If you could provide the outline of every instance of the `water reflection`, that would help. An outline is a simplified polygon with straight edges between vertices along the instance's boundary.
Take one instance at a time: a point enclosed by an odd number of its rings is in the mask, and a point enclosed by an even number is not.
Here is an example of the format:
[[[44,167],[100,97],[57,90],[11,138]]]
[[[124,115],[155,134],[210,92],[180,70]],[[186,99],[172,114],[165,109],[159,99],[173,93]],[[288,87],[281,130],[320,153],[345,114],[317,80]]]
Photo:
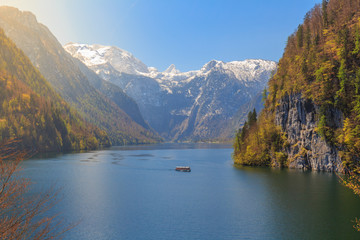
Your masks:
[[[250,187],[256,191],[254,198],[261,199],[257,206],[267,213],[263,218],[270,217],[263,221],[271,225],[270,229],[273,234],[280,234],[280,239],[353,239],[360,235],[353,230],[351,221],[360,214],[359,199],[354,196],[352,192],[341,185],[336,174],[296,170],[289,170],[253,168],[248,168],[244,167],[237,170],[249,177],[245,182],[257,185]]]
[[[34,158],[24,163],[24,173],[43,188],[54,181],[64,188],[64,199],[56,208],[63,213],[65,220],[71,222],[81,220],[80,226],[67,234],[65,239],[202,239],[210,240],[227,239],[356,239],[360,235],[353,231],[351,220],[360,214],[360,200],[340,184],[336,176],[332,174],[261,168],[233,168],[229,145],[197,144],[165,144],[146,146],[114,147],[107,150],[58,155],[47,158]],[[173,170],[178,165],[190,165],[193,172],[184,174]]]
[[[157,150],[182,149],[219,149],[232,148],[232,145],[230,144],[207,143],[165,143],[163,144],[159,144],[139,145],[117,146],[112,147],[111,150]]]

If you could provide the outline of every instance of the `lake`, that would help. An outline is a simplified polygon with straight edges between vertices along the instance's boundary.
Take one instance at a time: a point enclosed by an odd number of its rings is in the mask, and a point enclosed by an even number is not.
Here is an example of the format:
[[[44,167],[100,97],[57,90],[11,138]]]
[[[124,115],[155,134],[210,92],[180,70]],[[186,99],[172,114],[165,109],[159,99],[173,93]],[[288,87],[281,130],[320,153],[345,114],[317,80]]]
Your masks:
[[[360,235],[352,227],[354,218],[360,217],[360,199],[349,190],[340,184],[338,178],[335,174],[261,168],[234,168],[231,158],[232,149],[228,145],[205,144],[164,144],[147,146],[116,147],[106,150],[79,153],[39,156],[26,161],[22,165],[24,174],[34,182],[32,194],[43,190],[54,184],[61,189],[62,199],[52,211],[60,214],[66,223],[73,223],[79,221],[79,225],[64,235],[65,239],[151,239],[202,239],[206,240],[233,239],[360,239]],[[173,169],[179,165],[191,165],[191,173],[177,172]]]

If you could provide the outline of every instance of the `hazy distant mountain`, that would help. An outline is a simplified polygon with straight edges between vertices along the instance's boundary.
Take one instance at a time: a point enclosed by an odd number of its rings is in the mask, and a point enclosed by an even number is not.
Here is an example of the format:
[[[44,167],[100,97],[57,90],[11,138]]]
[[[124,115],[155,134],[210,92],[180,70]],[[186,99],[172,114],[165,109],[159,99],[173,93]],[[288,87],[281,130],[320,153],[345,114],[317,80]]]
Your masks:
[[[254,109],[256,110],[257,114],[259,114],[264,107],[262,92],[259,92],[256,96],[252,98],[252,100],[245,104],[240,107],[237,111],[231,118],[219,123],[218,129],[221,132],[219,136],[219,140],[233,140],[238,129],[241,128],[248,119],[248,113]]]
[[[120,87],[137,102],[144,118],[157,131],[166,138],[177,141],[204,141],[222,138],[228,138],[236,131],[227,130],[229,136],[224,136],[225,124],[234,120],[240,114],[236,114],[243,105],[248,103],[262,91],[267,84],[271,74],[276,68],[276,63],[272,61],[256,60],[235,61],[227,63],[214,60],[204,65],[200,70],[185,72],[181,72],[173,65],[163,72],[151,67],[147,67],[142,62],[126,51],[115,47],[70,43],[64,47],[71,55],[79,59],[102,78]],[[241,122],[240,118],[237,122]]]
[[[7,36],[13,40],[19,48],[23,50],[33,63],[50,83],[58,93],[84,116],[89,121],[107,131],[111,139],[114,144],[155,142],[160,139],[149,129],[141,117],[135,102],[115,86],[98,78],[83,66],[81,71],[77,60],[70,56],[48,29],[43,25],[38,23],[35,16],[31,13],[27,12],[22,12],[15,8],[7,7],[0,7],[0,27],[3,28]],[[128,108],[123,110],[118,106],[128,106]],[[137,120],[135,122],[128,116],[132,116]],[[105,96],[99,92],[105,93],[108,97]]]
[[[104,95],[115,103],[122,110],[128,115],[137,123],[146,129],[151,130],[150,126],[146,123],[141,114],[138,106],[136,102],[130,97],[118,86],[109,82],[104,80],[86,66],[80,61],[78,59],[74,59],[81,72],[86,76],[92,86],[99,91]]]

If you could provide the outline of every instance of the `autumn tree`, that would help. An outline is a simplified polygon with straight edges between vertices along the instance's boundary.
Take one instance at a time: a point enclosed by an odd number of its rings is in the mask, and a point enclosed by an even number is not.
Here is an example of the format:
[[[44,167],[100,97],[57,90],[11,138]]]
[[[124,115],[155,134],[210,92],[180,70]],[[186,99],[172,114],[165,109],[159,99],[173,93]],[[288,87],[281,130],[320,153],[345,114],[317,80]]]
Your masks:
[[[275,118],[281,100],[294,94],[301,94],[303,100],[312,102],[317,108],[315,112],[317,124],[315,130],[327,143],[339,149],[339,155],[346,174],[341,178],[346,186],[352,189],[356,194],[360,196],[360,32],[360,0],[323,0],[321,4],[317,5],[305,15],[304,21],[293,34],[289,36],[283,57],[280,59],[276,73],[269,81],[269,92],[263,112],[259,114],[256,125],[251,129],[247,128],[245,138],[240,141],[234,153],[234,160],[235,164],[249,165],[284,166],[295,159],[286,159],[287,146],[287,137],[275,123]],[[339,112],[341,116],[340,124],[332,118],[331,112]],[[356,229],[360,231],[360,221],[356,220]]]
[[[52,208],[57,201],[58,192],[51,189],[39,195],[34,196],[29,193],[29,187],[31,183],[29,180],[21,176],[19,165],[23,159],[28,158],[30,153],[18,150],[18,142],[13,141],[0,145],[0,239],[35,239],[39,240],[44,239],[59,239],[64,232],[70,228],[65,229],[61,226],[62,222],[55,216],[48,216],[48,210]]]
[[[328,17],[327,10],[328,0],[323,0],[322,3],[322,13],[324,26],[327,27],[328,23]]]

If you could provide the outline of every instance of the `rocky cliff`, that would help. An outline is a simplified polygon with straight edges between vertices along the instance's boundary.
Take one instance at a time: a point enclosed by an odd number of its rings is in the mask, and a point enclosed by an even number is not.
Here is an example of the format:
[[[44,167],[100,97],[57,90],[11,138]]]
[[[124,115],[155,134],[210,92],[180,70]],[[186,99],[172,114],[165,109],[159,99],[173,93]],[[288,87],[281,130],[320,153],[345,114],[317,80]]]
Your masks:
[[[304,21],[293,34],[289,36],[283,56],[279,61],[276,73],[269,81],[269,92],[264,109],[257,119],[253,120],[244,128],[238,131],[234,144],[234,164],[257,166],[280,166],[325,171],[343,171],[357,175],[360,171],[360,33],[360,2],[351,0],[324,0],[322,5],[317,5],[306,14]]]
[[[339,155],[339,149],[328,142],[316,132],[320,107],[316,105],[310,100],[305,100],[301,94],[294,94],[292,95],[286,95],[279,103],[276,109],[275,119],[275,123],[281,127],[283,132],[287,135],[288,145],[285,150],[288,155],[288,164],[289,168],[304,169],[308,169],[318,171],[332,171],[339,172],[343,171],[342,162]],[[330,122],[331,127],[338,128],[342,128],[343,114],[338,110],[334,108],[327,110],[326,114]]]

